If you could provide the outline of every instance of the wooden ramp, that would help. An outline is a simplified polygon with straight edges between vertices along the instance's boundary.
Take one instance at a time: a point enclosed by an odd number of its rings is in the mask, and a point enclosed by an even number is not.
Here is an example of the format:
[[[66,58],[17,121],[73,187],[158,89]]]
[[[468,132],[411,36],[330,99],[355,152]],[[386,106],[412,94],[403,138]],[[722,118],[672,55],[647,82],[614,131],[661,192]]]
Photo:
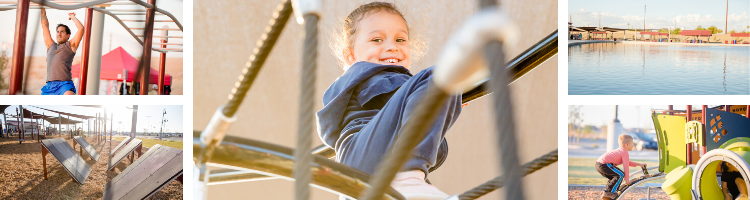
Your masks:
[[[113,179],[105,185],[104,193],[102,198],[106,200],[115,199],[147,199],[173,180],[177,179],[181,181],[183,172],[183,150],[160,145],[155,145],[146,153]]]
[[[84,150],[94,161],[98,160],[99,156],[99,155],[95,150],[83,137],[79,136],[75,136],[74,138],[73,149],[75,149],[76,145],[77,144],[81,146],[80,150],[81,149]]]
[[[113,149],[112,150],[109,156],[110,158],[114,156],[118,150],[124,146],[132,140],[133,138],[126,136],[124,140],[121,142]]]
[[[85,181],[91,172],[92,171],[91,167],[87,165],[83,158],[62,138],[58,138],[54,139],[50,139],[42,140],[42,153],[44,174],[44,178],[47,179],[46,157],[47,153],[51,153],[63,167],[72,177],[74,180],[80,184],[84,184]]]
[[[138,154],[139,159],[142,155],[141,151],[142,145],[142,141],[138,139],[132,139],[128,144],[123,147],[121,151],[113,156],[110,160],[110,162],[107,171],[111,171],[119,163],[123,160],[130,155],[131,155],[130,160],[133,161],[133,157],[132,157],[135,153],[139,153]],[[132,155],[130,154],[133,153]]]

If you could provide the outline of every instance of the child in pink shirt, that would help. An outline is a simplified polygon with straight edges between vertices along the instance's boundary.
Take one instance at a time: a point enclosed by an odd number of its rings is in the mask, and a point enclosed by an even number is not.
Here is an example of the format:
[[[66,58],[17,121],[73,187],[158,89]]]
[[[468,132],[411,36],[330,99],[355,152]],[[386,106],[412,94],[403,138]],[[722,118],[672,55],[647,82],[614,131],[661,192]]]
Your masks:
[[[625,184],[630,185],[629,176],[629,167],[624,167],[624,172],[616,166],[625,163],[630,167],[641,166],[645,166],[645,164],[638,163],[630,161],[628,151],[632,151],[633,147],[633,138],[629,135],[624,134],[619,136],[618,140],[619,148],[606,153],[598,158],[596,162],[595,167],[600,174],[609,180],[606,186],[604,194],[602,195],[602,199],[607,200],[615,198],[617,189],[620,184],[624,180]]]

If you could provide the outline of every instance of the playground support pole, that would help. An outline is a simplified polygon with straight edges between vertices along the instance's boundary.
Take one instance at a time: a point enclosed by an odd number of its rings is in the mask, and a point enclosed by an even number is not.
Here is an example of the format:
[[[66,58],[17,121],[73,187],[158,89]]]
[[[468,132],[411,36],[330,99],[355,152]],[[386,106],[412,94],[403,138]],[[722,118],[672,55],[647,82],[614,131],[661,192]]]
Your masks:
[[[104,110],[103,119],[102,126],[103,124],[102,128],[103,132],[102,130],[103,135],[102,133],[102,138],[106,143],[106,132],[107,134],[106,127],[106,118],[107,110],[105,107]]]
[[[123,83],[121,90],[122,90],[122,95],[126,95],[128,94],[127,85],[127,69],[123,69],[122,81]]]
[[[137,117],[138,107],[137,105],[133,105],[132,121],[131,128],[131,138],[135,138],[136,136],[136,129]]]
[[[113,113],[110,113],[111,117],[110,118],[111,122],[110,120],[111,124],[110,122],[110,137],[110,139],[109,137],[110,144],[112,140],[113,124]],[[110,145],[111,148],[111,144]]]
[[[685,146],[687,154],[687,164],[693,164],[693,144],[686,144]],[[687,120],[688,122],[692,119],[693,113],[693,106],[691,105],[687,105],[687,109],[684,110],[688,112],[684,115],[687,116]]]
[[[61,137],[60,133],[61,135],[61,116],[58,112],[58,133]]]
[[[9,88],[9,95],[15,95],[22,87],[24,64],[26,35],[28,20],[29,8],[30,0],[18,0],[17,7],[16,23],[12,62],[11,73]]]
[[[78,92],[79,90],[79,95],[86,95],[87,89],[86,91],[87,85],[87,78],[89,63],[90,46],[91,40],[91,30],[93,14],[93,8],[86,8],[86,23],[84,35],[84,40],[83,53],[81,61],[82,61],[81,65],[79,85]]]
[[[93,12],[91,22],[91,24],[86,27],[86,30],[90,30],[90,36],[88,36],[91,44],[86,46],[91,49],[87,52],[88,60],[88,66],[87,71],[88,75],[87,80],[92,80],[87,83],[85,88],[81,86],[81,90],[85,90],[86,94],[93,95],[99,95],[100,79],[101,64],[102,52],[102,46],[103,32],[105,16],[102,12]],[[103,7],[98,9],[104,9]]]
[[[8,125],[5,113],[4,114],[4,110],[2,111],[3,117],[3,122],[4,122],[3,126],[5,131],[3,132],[4,136],[4,137],[9,138],[8,135]],[[0,131],[2,131],[1,129]]]
[[[164,81],[165,71],[166,53],[161,51],[160,56],[160,66],[159,70],[158,89],[158,94],[160,95],[164,95]],[[161,40],[161,44],[162,42],[161,48],[165,48],[168,46],[164,44],[166,44],[168,40],[167,40],[166,36],[168,36],[168,30],[166,30],[166,29],[170,28],[166,25],[162,27],[164,30],[162,30],[162,36],[165,36],[165,38]]]
[[[702,123],[704,127],[704,130],[705,130],[706,124],[706,117],[707,105],[702,105],[702,112],[701,116],[702,120]],[[706,152],[705,147],[705,138],[708,138],[705,131],[704,132],[704,138],[703,136],[704,140],[702,141],[701,142],[701,150],[702,154],[705,154]]]
[[[21,119],[19,128],[20,130],[19,140],[19,144],[24,141],[22,140],[25,139],[25,133],[24,120],[23,109],[21,105],[19,105],[19,115]]]
[[[673,105],[668,105],[668,110],[673,110]],[[669,112],[669,115],[674,115],[674,112]]]
[[[154,0],[150,0],[147,2],[155,7],[149,8],[146,16],[147,21],[146,26],[144,30],[144,45],[143,56],[141,62],[141,67],[142,71],[141,82],[140,95],[148,95],[149,87],[150,75],[151,53],[152,49],[153,29],[156,5]]]
[[[747,105],[746,110],[746,118],[750,118],[750,105]]]

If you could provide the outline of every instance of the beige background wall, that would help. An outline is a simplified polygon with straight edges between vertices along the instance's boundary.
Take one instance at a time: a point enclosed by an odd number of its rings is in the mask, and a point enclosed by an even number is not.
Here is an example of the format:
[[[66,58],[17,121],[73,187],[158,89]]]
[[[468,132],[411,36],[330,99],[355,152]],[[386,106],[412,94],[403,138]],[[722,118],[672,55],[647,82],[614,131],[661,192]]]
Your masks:
[[[194,4],[194,130],[202,130],[217,107],[225,102],[244,65],[251,54],[256,42],[266,27],[273,11],[280,1],[219,1],[197,0]],[[251,138],[291,147],[295,145],[297,110],[299,90],[301,46],[304,35],[303,27],[292,19],[288,23],[275,47],[237,115],[239,121],[233,124],[229,131],[231,135]],[[458,121],[446,136],[450,144],[450,154],[445,164],[428,177],[439,188],[450,194],[461,193],[499,175],[496,147],[489,105],[492,95],[473,102],[465,108]],[[519,138],[521,161],[526,162],[557,148],[557,55],[512,85],[515,114]],[[467,18],[477,10],[477,2],[441,0],[437,1],[396,1],[399,7],[406,16],[413,34],[422,34],[430,46],[423,60],[412,67],[414,73],[436,63],[433,63],[451,33]],[[508,48],[509,57],[514,57],[550,33],[557,29],[557,0],[505,0],[500,3],[523,29],[517,48]],[[343,71],[336,65],[336,61],[327,45],[330,32],[357,6],[366,1],[325,0],[321,29],[320,55],[317,76],[315,101],[316,111],[322,108],[322,93]],[[265,181],[213,186],[209,186],[209,197],[213,199],[293,199],[293,182],[281,180]],[[526,195],[531,199],[557,199],[557,163],[525,178]],[[317,189],[313,189],[313,199],[337,199],[336,195]],[[500,196],[499,192],[494,192],[482,199],[496,199]],[[322,144],[319,140],[314,140],[314,145]]]

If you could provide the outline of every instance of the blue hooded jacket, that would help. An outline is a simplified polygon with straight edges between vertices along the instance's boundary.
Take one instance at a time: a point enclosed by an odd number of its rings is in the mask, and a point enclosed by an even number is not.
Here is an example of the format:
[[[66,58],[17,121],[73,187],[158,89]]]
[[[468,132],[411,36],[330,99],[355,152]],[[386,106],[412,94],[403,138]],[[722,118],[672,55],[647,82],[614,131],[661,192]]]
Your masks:
[[[357,94],[356,100],[360,103],[362,107],[378,95],[389,93],[396,90],[410,78],[413,76],[408,69],[401,66],[391,65],[383,65],[366,62],[358,62],[353,65],[338,78],[332,84],[325,92],[323,98],[323,102],[324,108],[316,113],[319,137],[327,145],[333,148],[337,147],[342,132],[355,132],[365,125],[367,121],[356,121],[356,123],[346,122],[345,118],[352,118],[344,116],[352,95]],[[367,111],[359,112],[350,110],[346,115],[367,115],[374,116],[377,112]]]

